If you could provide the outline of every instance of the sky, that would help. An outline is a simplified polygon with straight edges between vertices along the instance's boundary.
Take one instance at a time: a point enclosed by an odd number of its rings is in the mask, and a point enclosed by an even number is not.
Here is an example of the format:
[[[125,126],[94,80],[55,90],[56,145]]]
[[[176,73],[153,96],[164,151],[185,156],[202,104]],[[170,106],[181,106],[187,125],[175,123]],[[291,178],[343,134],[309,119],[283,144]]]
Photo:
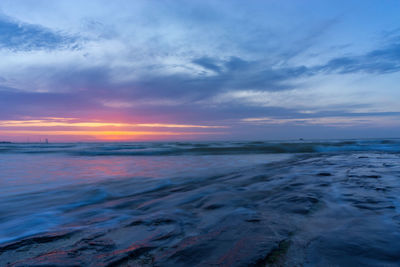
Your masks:
[[[400,137],[400,0],[324,0],[267,0],[263,1],[207,0],[86,1],[64,0],[0,0],[0,141],[35,142],[47,139],[56,142],[85,141],[206,140],[236,140],[372,138]]]

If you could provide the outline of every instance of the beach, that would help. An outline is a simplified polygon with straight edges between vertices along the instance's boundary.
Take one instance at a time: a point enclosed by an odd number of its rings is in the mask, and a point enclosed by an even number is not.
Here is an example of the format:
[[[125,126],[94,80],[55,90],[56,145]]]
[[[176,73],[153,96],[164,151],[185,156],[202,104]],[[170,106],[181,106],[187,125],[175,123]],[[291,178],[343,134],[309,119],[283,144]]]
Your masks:
[[[359,140],[248,142],[146,143],[9,144],[0,144],[1,197],[0,202],[0,266],[358,266],[398,266],[400,262],[400,140],[394,139],[381,140]]]

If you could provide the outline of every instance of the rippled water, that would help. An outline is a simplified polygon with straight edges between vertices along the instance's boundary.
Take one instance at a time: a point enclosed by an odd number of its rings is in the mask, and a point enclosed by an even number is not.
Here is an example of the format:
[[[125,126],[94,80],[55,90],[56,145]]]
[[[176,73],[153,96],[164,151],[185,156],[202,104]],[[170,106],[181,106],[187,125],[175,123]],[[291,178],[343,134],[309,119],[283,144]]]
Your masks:
[[[109,265],[170,266],[205,265],[228,266],[259,265],[294,266],[298,265],[309,266],[398,266],[400,262],[400,141],[392,140],[372,140],[274,142],[167,143],[44,144],[0,144],[0,265],[12,264],[16,266],[51,265],[105,266]]]

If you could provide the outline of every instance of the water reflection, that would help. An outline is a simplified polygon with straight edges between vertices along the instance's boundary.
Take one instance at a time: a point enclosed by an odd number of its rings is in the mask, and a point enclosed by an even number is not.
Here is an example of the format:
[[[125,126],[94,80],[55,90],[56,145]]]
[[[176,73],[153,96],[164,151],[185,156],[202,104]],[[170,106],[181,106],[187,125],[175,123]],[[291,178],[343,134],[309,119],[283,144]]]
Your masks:
[[[109,179],[119,179],[140,177],[153,178],[176,177],[176,176],[189,177],[207,175],[211,172],[213,174],[224,173],[231,170],[255,164],[260,164],[289,157],[286,155],[228,155],[220,156],[216,155],[208,156],[168,156],[170,157],[156,156],[149,157],[143,156],[129,157],[119,156],[97,157],[73,156],[59,154],[55,155],[51,154],[4,154],[0,156],[0,173],[2,178],[0,181],[0,192],[2,195],[15,194],[45,190],[51,188],[67,185],[83,183],[92,183],[102,181]]]

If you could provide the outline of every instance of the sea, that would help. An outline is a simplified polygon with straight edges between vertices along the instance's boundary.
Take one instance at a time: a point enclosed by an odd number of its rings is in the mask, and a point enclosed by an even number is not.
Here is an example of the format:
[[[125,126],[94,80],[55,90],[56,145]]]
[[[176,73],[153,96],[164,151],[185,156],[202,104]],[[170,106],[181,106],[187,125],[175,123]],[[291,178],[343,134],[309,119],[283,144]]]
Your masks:
[[[346,140],[246,141],[216,142],[180,142],[36,143],[0,143],[0,266],[360,266],[400,266],[400,139],[354,139]]]

